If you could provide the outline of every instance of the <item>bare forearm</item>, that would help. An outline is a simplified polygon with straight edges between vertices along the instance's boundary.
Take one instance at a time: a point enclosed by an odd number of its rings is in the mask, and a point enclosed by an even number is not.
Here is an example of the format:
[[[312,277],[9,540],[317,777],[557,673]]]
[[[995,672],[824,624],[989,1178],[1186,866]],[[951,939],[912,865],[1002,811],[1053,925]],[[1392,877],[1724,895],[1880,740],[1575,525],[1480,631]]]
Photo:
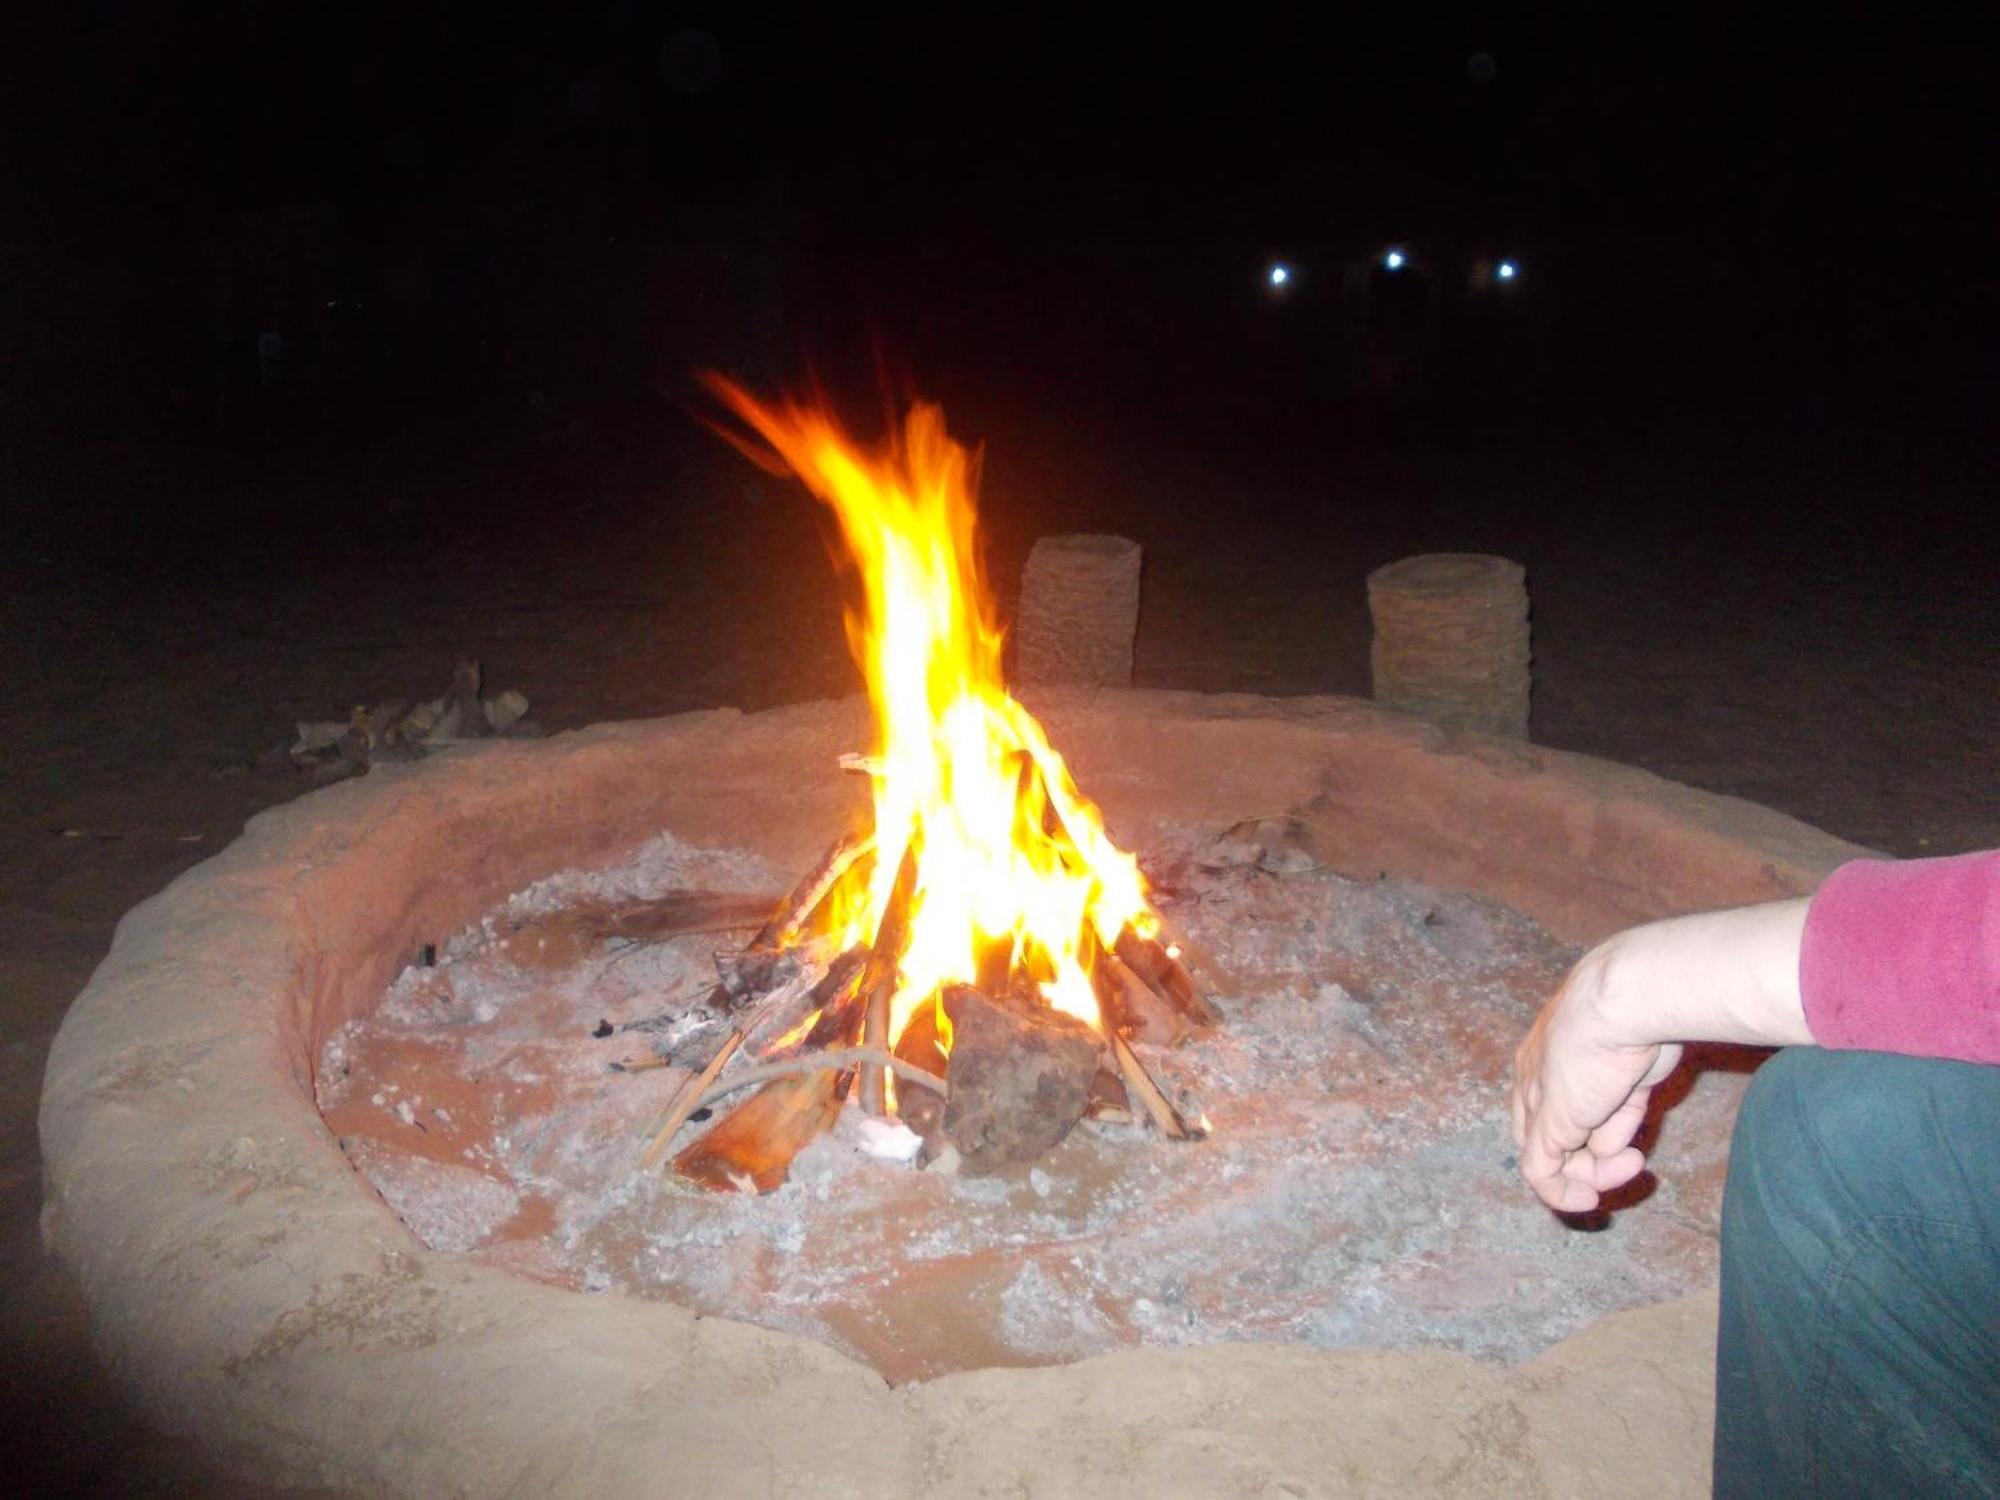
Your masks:
[[[1565,1211],[1587,1210],[1642,1169],[1645,1157],[1632,1143],[1653,1089],[1678,1063],[1683,1041],[1722,1041],[1771,1045],[1810,1043],[1797,974],[1807,902],[1798,900],[1669,919],[1619,933],[1584,955],[1518,1048],[1510,1111],[1523,1175],[1550,1207]]]
[[[1808,902],[1802,898],[1666,919],[1622,932],[1590,952],[1578,967],[1598,969],[1583,989],[1598,1009],[1605,1040],[1621,1045],[1642,1046],[1673,1042],[1714,1041],[1773,1046],[1811,1044],[1799,984],[1799,955]]]

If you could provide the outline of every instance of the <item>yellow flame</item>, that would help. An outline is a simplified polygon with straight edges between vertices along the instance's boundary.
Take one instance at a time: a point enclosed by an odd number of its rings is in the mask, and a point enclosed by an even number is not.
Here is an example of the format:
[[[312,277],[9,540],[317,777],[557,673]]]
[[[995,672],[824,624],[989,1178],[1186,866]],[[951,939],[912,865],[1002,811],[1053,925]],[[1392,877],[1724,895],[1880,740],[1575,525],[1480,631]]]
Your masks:
[[[908,847],[918,850],[909,932],[891,1012],[890,1035],[897,1038],[916,1009],[947,983],[974,981],[980,952],[1011,942],[1015,962],[1052,1006],[1097,1025],[1098,1009],[1085,958],[1091,934],[1108,949],[1127,924],[1151,931],[1144,881],[1133,859],[1111,843],[1096,807],[1083,797],[1037,720],[1005,690],[1001,672],[1002,633],[985,586],[975,546],[978,457],[951,439],[936,405],[914,404],[900,433],[871,449],[852,441],[825,410],[790,401],[766,404],[722,376],[706,382],[835,513],[862,584],[862,602],[846,619],[850,647],[863,672],[878,724],[879,743],[871,766],[877,851],[864,895],[841,908],[840,946],[873,938]]]

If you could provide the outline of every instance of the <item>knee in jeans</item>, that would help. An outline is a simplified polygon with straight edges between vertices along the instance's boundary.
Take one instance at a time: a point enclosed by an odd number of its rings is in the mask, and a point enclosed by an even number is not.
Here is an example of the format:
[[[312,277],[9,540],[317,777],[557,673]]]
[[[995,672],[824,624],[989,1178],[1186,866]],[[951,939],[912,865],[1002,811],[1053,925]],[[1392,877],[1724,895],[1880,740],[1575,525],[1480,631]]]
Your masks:
[[[1801,1156],[1818,1151],[1819,1134],[1825,1123],[1819,1101],[1827,1088],[1825,1055],[1812,1048],[1789,1048],[1776,1053],[1757,1070],[1742,1101],[1732,1141],[1732,1166],[1740,1160],[1747,1166],[1761,1165],[1781,1171],[1796,1164]]]
[[[1922,1214],[1958,1197],[1964,1143],[1952,1125],[1978,1139],[1968,1120],[1990,1115],[1995,1074],[1978,1066],[1873,1053],[1800,1047],[1783,1050],[1761,1067],[1744,1098],[1732,1144],[1731,1181],[1747,1207],[1830,1210],[1846,1217],[1879,1213]]]
[[[1817,1219],[1832,1202],[1848,1198],[1852,1174],[1872,1154],[1864,1138],[1873,1109],[1866,1104],[1867,1082],[1852,1073],[1851,1058],[1806,1047],[1781,1050],[1759,1069],[1743,1099],[1732,1141],[1726,1216],[1745,1226],[1748,1219],[1796,1221],[1803,1216]]]

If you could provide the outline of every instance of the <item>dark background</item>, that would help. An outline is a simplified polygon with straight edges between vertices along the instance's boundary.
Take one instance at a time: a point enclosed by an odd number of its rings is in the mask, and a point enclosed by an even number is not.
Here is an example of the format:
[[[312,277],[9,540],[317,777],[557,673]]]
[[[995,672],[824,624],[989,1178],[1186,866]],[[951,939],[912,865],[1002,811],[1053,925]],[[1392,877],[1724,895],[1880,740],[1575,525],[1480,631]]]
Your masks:
[[[1354,443],[1390,426],[1636,432],[1694,413],[1751,442],[1912,423],[1946,437],[1983,429],[1995,395],[1994,57],[1972,30],[1889,6],[1674,8],[1478,5],[1089,15],[964,5],[714,6],[620,1],[518,10],[474,4],[26,8],[9,24],[0,272],[6,436],[18,453],[106,440],[162,461],[207,462],[224,450],[323,466],[387,444],[454,461],[474,445],[517,441],[597,452],[686,430],[676,406],[693,367],[715,363],[767,384],[815,371],[839,399],[870,407],[878,373],[948,401],[959,426],[994,435],[1012,402],[1072,400],[1132,422],[1163,411],[1222,442]],[[1420,392],[1383,404],[1356,392],[1338,273],[1394,244],[1415,247],[1446,289]],[[1479,256],[1521,263],[1507,298],[1459,296],[1455,279]],[[1259,276],[1280,255],[1300,273],[1288,297],[1272,297]],[[282,337],[283,360],[260,372],[258,337]]]

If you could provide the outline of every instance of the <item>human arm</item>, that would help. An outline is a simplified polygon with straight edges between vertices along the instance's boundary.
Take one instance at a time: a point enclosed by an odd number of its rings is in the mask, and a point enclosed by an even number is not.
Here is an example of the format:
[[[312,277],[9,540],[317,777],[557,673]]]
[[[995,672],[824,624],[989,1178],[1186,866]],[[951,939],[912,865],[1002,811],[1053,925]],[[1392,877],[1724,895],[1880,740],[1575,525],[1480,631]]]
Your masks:
[[[1813,1043],[2000,1064],[2000,850],[1934,859],[1852,862],[1835,871],[1813,898],[1673,918],[1618,934],[1587,954],[1540,1015],[1517,1053],[1511,1108],[1522,1173],[1546,1203],[1563,1211],[1583,1211],[1643,1169],[1644,1158],[1631,1144],[1653,1087],[1673,1069],[1683,1041],[1712,1040],[1775,1046]]]
[[[1809,902],[1798,899],[1666,919],[1621,932],[1585,954],[1543,1010],[1517,1051],[1510,1109],[1522,1176],[1549,1207],[1568,1213],[1594,1209],[1602,1194],[1628,1182],[1644,1168],[1644,1156],[1632,1143],[1653,1090],[1678,1064],[1683,1040],[1711,1040],[1775,1046],[1812,1042],[1799,985],[1799,953]]]

